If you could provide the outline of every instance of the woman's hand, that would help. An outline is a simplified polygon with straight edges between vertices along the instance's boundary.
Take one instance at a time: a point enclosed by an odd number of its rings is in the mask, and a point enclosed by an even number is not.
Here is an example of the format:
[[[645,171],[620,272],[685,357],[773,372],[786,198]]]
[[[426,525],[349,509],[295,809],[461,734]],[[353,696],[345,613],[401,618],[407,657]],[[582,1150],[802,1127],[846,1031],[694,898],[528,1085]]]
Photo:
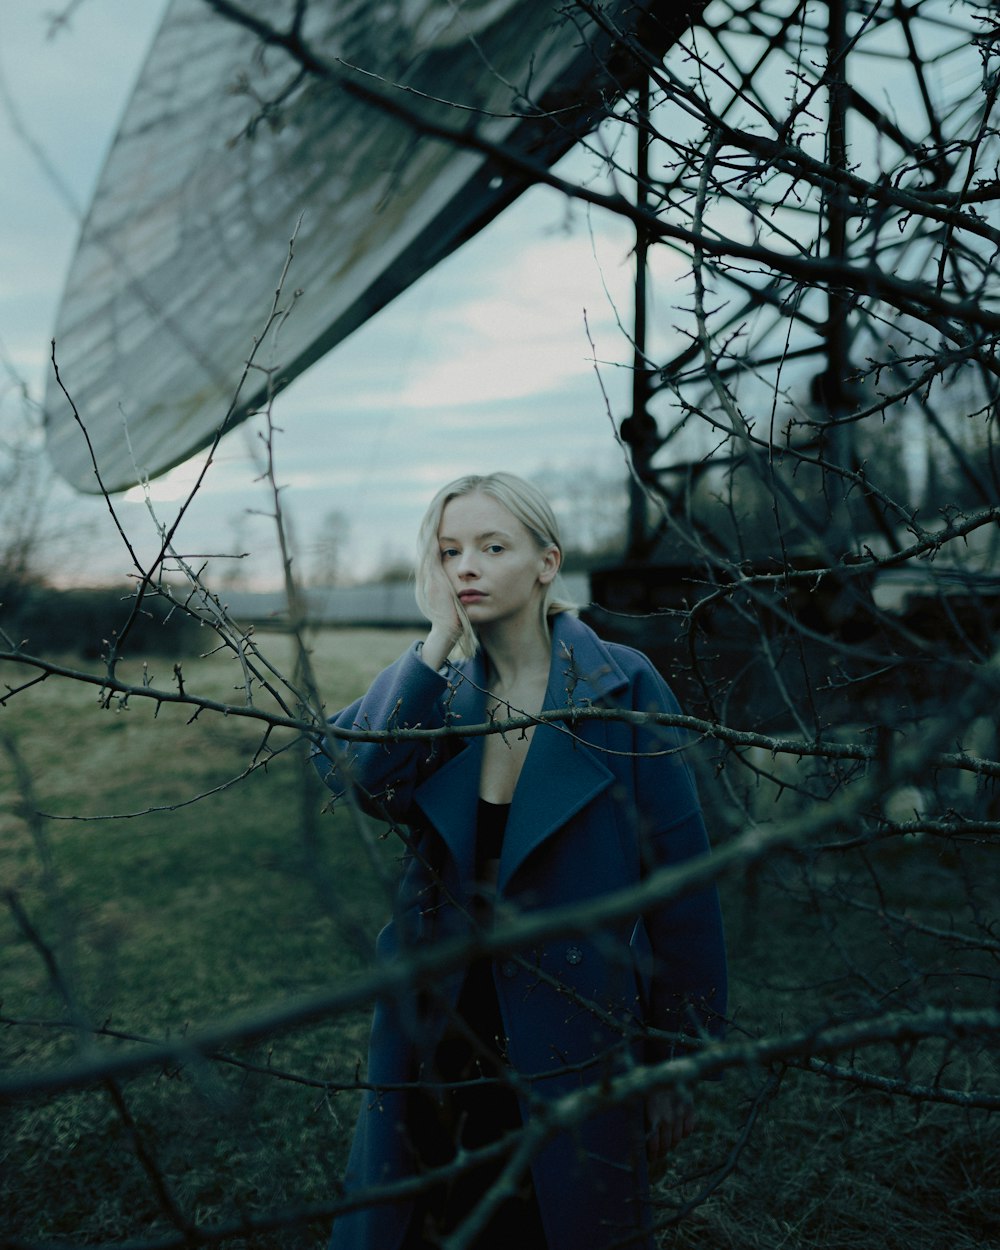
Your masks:
[[[433,571],[427,590],[427,612],[431,627],[422,649],[421,655],[425,662],[436,670],[440,668],[460,636],[463,627],[457,598],[443,569],[438,565]]]
[[[647,1157],[652,1169],[664,1163],[669,1152],[693,1132],[695,1125],[694,1107],[690,1097],[675,1090],[657,1090],[648,1095],[646,1103],[647,1133]]]

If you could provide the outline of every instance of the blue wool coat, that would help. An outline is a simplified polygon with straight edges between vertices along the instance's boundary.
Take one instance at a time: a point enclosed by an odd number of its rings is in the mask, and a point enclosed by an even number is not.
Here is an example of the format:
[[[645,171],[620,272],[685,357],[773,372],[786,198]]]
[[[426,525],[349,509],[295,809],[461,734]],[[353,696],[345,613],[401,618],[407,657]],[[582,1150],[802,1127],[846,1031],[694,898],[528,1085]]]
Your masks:
[[[708,888],[585,936],[561,939],[493,961],[494,982],[507,1036],[507,1059],[542,1098],[557,1098],[636,1059],[621,1026],[638,1019],[668,1032],[718,1031],[727,999],[725,954],[716,890]],[[678,863],[709,850],[693,782],[677,731],[592,719],[572,728],[536,725],[512,802],[499,865],[497,906],[525,911],[576,903],[634,884],[649,867]],[[428,742],[330,744],[317,765],[336,794],[352,790],[370,810],[385,812],[409,828],[411,841],[394,919],[378,937],[378,957],[391,959],[406,947],[468,932],[483,737]],[[638,1247],[651,1247],[642,1109],[638,1104],[607,1110],[546,1144],[531,1170],[550,1250],[599,1250],[632,1234]],[[597,706],[677,712],[676,699],[646,657],[629,648],[604,642],[573,615],[552,617],[552,663],[544,707]],[[378,676],[366,695],[331,719],[346,729],[483,724],[487,681],[482,655],[440,674],[422,662],[418,643]],[[413,1174],[405,1091],[364,1092],[344,1183],[351,1192]],[[442,1029],[448,1010],[379,1001],[373,1017],[367,1081],[378,1087],[416,1080]],[[380,1204],[342,1216],[335,1223],[330,1250],[397,1250],[412,1209],[397,1203]],[[455,1003],[463,977],[459,974],[436,985],[438,1003]]]

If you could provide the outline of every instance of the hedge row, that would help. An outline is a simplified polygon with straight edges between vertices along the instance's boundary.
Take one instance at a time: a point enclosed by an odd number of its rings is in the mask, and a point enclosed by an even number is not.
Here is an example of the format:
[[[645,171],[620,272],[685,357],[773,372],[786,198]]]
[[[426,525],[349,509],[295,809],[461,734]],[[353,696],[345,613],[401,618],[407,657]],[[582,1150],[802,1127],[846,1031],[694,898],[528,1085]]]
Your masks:
[[[31,653],[72,652],[93,660],[105,656],[112,640],[118,637],[132,614],[135,603],[134,593],[127,589],[107,588],[63,590],[23,585],[0,590],[0,627],[12,643]],[[136,660],[152,655],[189,655],[205,648],[205,635],[196,621],[162,597],[147,595],[122,647],[122,654]]]

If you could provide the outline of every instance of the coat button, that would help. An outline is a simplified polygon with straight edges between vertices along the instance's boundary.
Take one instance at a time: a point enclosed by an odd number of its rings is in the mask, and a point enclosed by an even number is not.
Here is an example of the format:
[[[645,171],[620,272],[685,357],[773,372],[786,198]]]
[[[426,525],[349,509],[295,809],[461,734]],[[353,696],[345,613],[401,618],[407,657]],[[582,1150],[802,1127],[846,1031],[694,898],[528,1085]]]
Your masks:
[[[566,950],[565,954],[566,962],[571,965],[577,965],[581,963],[583,959],[583,951],[579,946],[571,945]]]
[[[503,961],[500,969],[503,976],[507,978],[512,978],[518,975],[519,968],[517,962],[511,959]]]

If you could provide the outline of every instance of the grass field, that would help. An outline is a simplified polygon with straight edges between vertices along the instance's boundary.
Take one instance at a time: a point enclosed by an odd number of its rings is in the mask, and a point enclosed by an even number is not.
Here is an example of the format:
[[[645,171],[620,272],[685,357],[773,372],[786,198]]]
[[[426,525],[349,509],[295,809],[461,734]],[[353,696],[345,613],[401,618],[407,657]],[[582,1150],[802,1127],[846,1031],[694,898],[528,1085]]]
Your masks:
[[[95,689],[51,679],[19,695],[0,711],[4,799],[0,814],[0,879],[7,903],[0,918],[0,1054],[6,1068],[46,1067],[87,1047],[116,1047],[115,1033],[154,1040],[328,985],[369,961],[372,938],[388,910],[383,873],[393,873],[396,849],[387,839],[364,842],[345,815],[322,814],[323,795],[288,738],[272,737],[269,764],[229,786],[258,755],[261,731],[248,721],[161,707],[138,701],[101,710]],[[215,1225],[326,1200],[344,1162],[355,1096],[331,1093],[322,1083],[351,1081],[364,1054],[368,1019],[359,1012],[230,1051],[226,1061],[191,1062],[86,1091],[0,1106],[0,1241],[18,1245],[115,1243],[166,1234],[170,1202],[190,1220]],[[660,1191],[665,1217],[720,1183],[664,1236],[664,1245],[734,1250],[975,1247],[1000,1245],[1000,1116],[902,1099],[791,1069],[732,1071],[700,1094],[700,1132],[676,1153]],[[731,951],[736,1034],[772,1033],[861,1012],[886,991],[906,1003],[981,1004],[985,986],[996,985],[995,957],[894,928],[885,915],[902,910],[941,932],[967,909],[969,876],[991,871],[979,849],[955,860],[927,842],[819,866],[786,860],[749,880],[723,882]],[[314,663],[329,707],[354,697],[409,638],[387,631],[346,631],[317,637]],[[982,1049],[930,1047],[906,1057],[908,1080],[928,1082],[946,1059],[942,1080],[950,1087],[999,1090],[996,1055]],[[184,665],[187,687],[216,698],[232,698],[240,670],[218,656]],[[327,1220],[225,1239],[226,1247],[320,1247]],[[286,671],[293,665],[288,640],[274,636],[265,650]],[[900,1074],[900,1055],[866,1054],[863,1066]],[[996,870],[973,885],[983,906],[995,908]],[[857,909],[848,900],[876,896],[882,915]],[[871,894],[875,880],[892,883],[892,898]],[[167,662],[151,683],[170,685]]]

